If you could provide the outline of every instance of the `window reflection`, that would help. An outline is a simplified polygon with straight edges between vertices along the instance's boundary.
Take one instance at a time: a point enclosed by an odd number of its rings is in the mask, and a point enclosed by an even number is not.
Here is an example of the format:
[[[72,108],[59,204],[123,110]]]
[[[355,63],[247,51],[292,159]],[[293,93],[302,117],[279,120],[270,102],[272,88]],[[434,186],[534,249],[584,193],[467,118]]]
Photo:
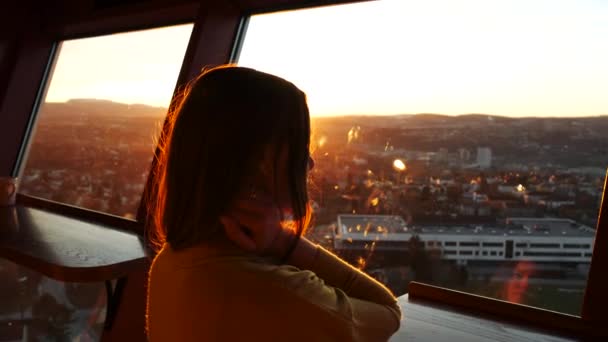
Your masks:
[[[523,297],[527,291],[530,278],[534,274],[535,266],[533,262],[527,261],[521,261],[515,264],[511,278],[506,282],[504,297],[506,300],[517,303],[523,303]]]
[[[105,319],[106,301],[105,287],[102,283],[80,284],[59,282],[6,260],[0,258],[0,304],[0,315],[2,323],[0,325],[0,336],[3,340],[18,341],[64,341],[68,340],[91,341],[100,340]]]

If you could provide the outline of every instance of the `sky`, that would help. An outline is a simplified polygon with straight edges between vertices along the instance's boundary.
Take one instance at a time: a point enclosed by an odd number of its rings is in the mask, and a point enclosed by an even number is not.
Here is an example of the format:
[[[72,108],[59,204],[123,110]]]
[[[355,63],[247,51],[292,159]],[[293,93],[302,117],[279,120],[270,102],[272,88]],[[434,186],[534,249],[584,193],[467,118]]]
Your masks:
[[[481,113],[510,116],[580,116],[608,114],[608,1],[600,0],[382,0],[362,3],[256,15],[250,19],[238,64],[275,74],[291,81],[307,93],[311,115],[435,113],[448,114]],[[171,95],[191,30],[191,25],[64,42],[46,101],[62,101],[75,97],[102,98],[123,102],[166,105]]]
[[[167,107],[175,87],[193,26],[192,24],[181,25],[89,38],[71,40],[62,42],[44,101],[51,102],[61,102],[77,98],[96,98],[131,104],[144,104]]]

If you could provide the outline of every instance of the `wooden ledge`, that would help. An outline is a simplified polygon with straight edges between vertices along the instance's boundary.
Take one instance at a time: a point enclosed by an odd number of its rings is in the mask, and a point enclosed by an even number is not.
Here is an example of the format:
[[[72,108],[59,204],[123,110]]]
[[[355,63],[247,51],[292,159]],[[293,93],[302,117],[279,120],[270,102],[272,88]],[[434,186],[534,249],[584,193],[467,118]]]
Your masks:
[[[108,225],[89,222],[81,219],[69,217],[23,205],[12,207],[0,207],[0,257],[29,268],[56,280],[71,282],[95,282],[121,278],[132,272],[144,270],[148,262],[143,239],[135,233],[118,230]]]
[[[488,320],[505,322],[548,334],[558,334],[563,337],[567,336],[588,339],[604,338],[608,336],[608,331],[602,327],[580,317],[535,307],[518,304],[440,287],[411,281],[408,287],[408,301],[428,305],[438,305],[445,308],[463,314],[483,317]]]
[[[402,310],[403,317],[400,328],[390,339],[391,342],[419,341],[450,342],[490,341],[519,342],[538,341],[555,342],[578,341],[582,339],[571,335],[566,335],[553,331],[549,332],[544,330],[518,324],[495,317],[463,311],[453,307],[436,302],[413,299],[411,295],[400,296],[398,301]]]

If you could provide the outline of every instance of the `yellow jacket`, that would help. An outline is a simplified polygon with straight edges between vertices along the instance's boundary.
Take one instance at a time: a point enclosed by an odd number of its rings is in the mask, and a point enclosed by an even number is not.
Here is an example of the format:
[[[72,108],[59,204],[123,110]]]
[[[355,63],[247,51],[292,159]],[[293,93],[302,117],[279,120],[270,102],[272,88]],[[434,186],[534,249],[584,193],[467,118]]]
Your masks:
[[[390,291],[368,276],[347,264],[333,254],[318,246],[312,265],[299,269],[293,266],[279,264],[269,259],[248,254],[234,247],[202,245],[175,252],[167,243],[155,258],[150,270],[148,288],[147,321],[148,337],[151,342],[164,341],[305,341],[310,342],[333,341],[386,341],[399,327],[401,316],[399,306]]]

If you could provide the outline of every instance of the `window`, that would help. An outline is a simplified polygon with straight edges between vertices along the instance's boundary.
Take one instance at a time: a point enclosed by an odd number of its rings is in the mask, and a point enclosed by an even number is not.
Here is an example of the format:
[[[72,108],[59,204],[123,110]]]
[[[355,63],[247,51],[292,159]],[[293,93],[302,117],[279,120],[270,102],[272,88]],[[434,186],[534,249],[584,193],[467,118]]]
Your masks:
[[[590,244],[563,244],[563,248],[570,248],[583,249],[587,249],[591,247]]]
[[[608,47],[605,42],[607,8],[594,1],[562,2],[550,5],[544,1],[417,1],[387,0],[251,16],[237,63],[287,78],[307,93],[312,118],[315,167],[311,173],[311,198],[315,203],[315,228],[334,224],[340,214],[356,214],[362,222],[372,216],[387,216],[403,227],[378,238],[373,254],[366,250],[347,258],[356,265],[359,257],[368,260],[364,269],[369,272],[380,269],[397,274],[399,269],[409,269],[413,277],[389,277],[387,285],[398,295],[405,293],[409,279],[422,280],[431,284],[576,315],[580,314],[590,258],[573,251],[548,250],[545,245],[581,244],[592,246],[608,157],[604,126],[608,124],[608,63]],[[423,248],[382,248],[381,239],[406,242],[415,239],[439,241],[452,249],[436,255]],[[471,254],[462,263],[454,241],[482,241],[482,268]],[[525,241],[515,245],[523,249],[529,243],[544,246],[512,259],[506,241]],[[335,252],[344,255],[340,237],[333,240]],[[487,277],[487,270],[501,267],[500,273]]]
[[[468,247],[477,247],[479,246],[479,242],[459,242],[459,246]]]
[[[22,178],[22,192],[29,195],[129,218],[135,217],[149,169],[157,135],[162,124],[175,86],[192,28],[188,23],[183,25],[96,37],[64,41],[59,50],[44,100],[38,111],[36,124]]]
[[[560,248],[560,244],[548,243],[530,243],[530,248]]]

